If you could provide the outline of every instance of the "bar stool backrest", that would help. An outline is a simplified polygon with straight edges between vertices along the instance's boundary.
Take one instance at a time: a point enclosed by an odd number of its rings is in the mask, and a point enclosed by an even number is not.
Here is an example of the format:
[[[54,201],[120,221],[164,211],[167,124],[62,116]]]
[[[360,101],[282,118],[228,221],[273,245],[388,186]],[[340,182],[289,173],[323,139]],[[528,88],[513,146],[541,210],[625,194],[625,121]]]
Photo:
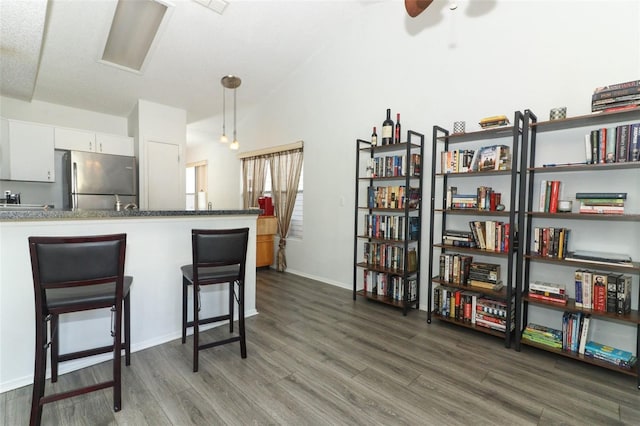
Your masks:
[[[198,281],[198,275],[207,276],[210,278],[215,278],[206,273],[217,268],[223,267],[228,272],[221,279],[227,279],[230,273],[232,273],[237,276],[237,280],[244,280],[249,228],[240,228],[236,229],[212,229],[208,230],[200,229],[196,229],[192,230],[192,242],[194,274],[194,279]]]
[[[114,297],[122,298],[122,283],[124,275],[124,271],[126,244],[126,234],[114,234],[109,235],[74,237],[30,237],[29,242],[32,264],[32,269],[36,300],[36,306],[40,306],[46,309],[47,303],[47,289],[59,289],[107,283],[116,283]]]

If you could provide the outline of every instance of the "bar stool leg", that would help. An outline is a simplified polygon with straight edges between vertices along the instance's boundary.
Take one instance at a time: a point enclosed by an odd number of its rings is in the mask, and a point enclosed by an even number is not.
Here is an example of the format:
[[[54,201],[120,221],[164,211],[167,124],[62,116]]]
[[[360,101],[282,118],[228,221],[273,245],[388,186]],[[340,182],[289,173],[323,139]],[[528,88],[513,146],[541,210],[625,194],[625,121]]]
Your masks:
[[[36,333],[34,375],[31,409],[30,418],[30,426],[40,425],[42,416],[42,411],[43,407],[40,402],[41,398],[44,396],[47,352],[47,321],[41,318],[37,318],[36,323]]]
[[[234,298],[235,294],[235,285],[233,281],[230,281],[229,284],[229,319],[230,333],[233,333],[234,313],[234,308],[235,302]]]
[[[124,309],[124,331],[125,337],[124,335],[125,341],[125,365],[129,366],[131,362],[130,349],[131,344],[130,325],[130,307],[129,294],[123,299]]]
[[[122,305],[116,306],[114,332],[113,370],[114,390],[114,411],[117,412],[121,410],[121,361],[122,339]]]
[[[57,382],[58,376],[59,352],[59,334],[58,330],[59,322],[59,318],[57,314],[51,314],[50,324],[51,336],[51,382],[53,383]]]
[[[245,328],[245,300],[244,281],[238,281],[239,303],[239,333],[240,337],[241,357],[246,359],[247,355],[246,343]]]
[[[197,372],[199,367],[198,363],[199,359],[199,305],[198,301],[199,291],[199,287],[194,281],[193,288],[193,299],[194,297],[193,306],[193,343],[193,372]]]
[[[183,345],[186,341],[187,317],[187,309],[188,303],[187,305],[188,293],[188,280],[183,277],[182,301],[182,343]]]

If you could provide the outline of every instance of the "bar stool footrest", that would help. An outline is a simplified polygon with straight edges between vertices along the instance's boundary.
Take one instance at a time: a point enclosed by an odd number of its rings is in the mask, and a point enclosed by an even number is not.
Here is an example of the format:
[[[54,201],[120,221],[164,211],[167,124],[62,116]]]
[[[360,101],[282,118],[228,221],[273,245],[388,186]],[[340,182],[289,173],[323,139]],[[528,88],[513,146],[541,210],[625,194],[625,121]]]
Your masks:
[[[98,348],[90,349],[71,353],[63,354],[58,355],[58,361],[63,362],[80,358],[107,353],[112,353],[115,346],[111,345]],[[123,341],[121,350],[125,351],[126,347]]]
[[[198,350],[201,350],[209,348],[226,344],[238,341],[240,341],[240,336],[235,336],[230,338],[218,341],[208,343],[204,344],[198,346]]]
[[[231,318],[230,314],[223,314],[225,315],[220,315],[215,317],[205,318],[199,319],[198,324],[201,325],[218,322],[225,320],[230,320]],[[186,327],[193,327],[194,325],[194,321],[189,321],[186,323]]]
[[[84,394],[100,390],[111,387],[113,387],[115,382],[112,379],[111,381],[103,382],[95,384],[90,386],[79,388],[64,392],[48,395],[43,397],[39,400],[39,404],[43,405],[47,403],[54,402],[59,400]]]

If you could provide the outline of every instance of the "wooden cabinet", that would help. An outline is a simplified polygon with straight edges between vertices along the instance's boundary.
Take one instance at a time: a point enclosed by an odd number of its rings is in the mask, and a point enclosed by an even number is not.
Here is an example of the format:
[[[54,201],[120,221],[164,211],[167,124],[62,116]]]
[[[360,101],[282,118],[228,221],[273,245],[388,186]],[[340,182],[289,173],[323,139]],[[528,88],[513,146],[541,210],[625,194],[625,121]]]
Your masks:
[[[55,148],[58,149],[84,151],[93,152],[116,155],[133,156],[134,152],[133,140],[131,137],[125,136],[97,133],[82,130],[55,127]]]
[[[520,198],[518,161],[524,126],[523,113],[515,111],[512,125],[465,133],[451,133],[438,125],[433,128],[431,184],[430,231],[428,271],[429,283],[428,287],[429,303],[427,323],[434,319],[502,338],[506,347],[510,346],[515,328],[515,292],[518,280],[516,263],[519,241],[517,230],[518,204]]]
[[[256,267],[263,267],[272,265],[274,261],[274,237],[277,232],[277,218],[274,216],[259,216],[257,220],[257,235],[256,239],[257,243],[256,252]]]
[[[55,182],[54,154],[54,127],[6,119],[2,119],[1,143],[2,157],[0,172],[0,178],[10,180],[48,182]]]
[[[525,111],[525,123],[530,130],[524,145],[521,170],[527,174],[526,205],[522,203],[519,210],[526,212],[526,226],[520,227],[526,235],[521,256],[523,275],[517,294],[522,310],[522,318],[517,327],[516,349],[520,351],[521,345],[538,348],[568,358],[637,377],[637,385],[640,390],[640,366],[637,361],[632,367],[605,362],[581,352],[581,340],[592,341],[632,353],[637,357],[640,351],[640,243],[640,186],[640,161],[600,162],[585,165],[586,145],[585,136],[595,131],[624,135],[618,129],[640,121],[640,109],[614,112],[604,112],[559,120],[538,122],[534,112]],[[540,253],[541,241],[536,246],[536,229],[560,229],[570,233],[568,252],[579,250],[598,252],[621,253],[631,256],[634,262],[622,263],[579,260],[570,253]],[[580,200],[571,200],[578,192],[591,193],[627,193],[623,214],[580,213]],[[552,212],[543,207],[544,193],[541,188],[551,180],[560,182],[563,198],[574,202],[572,212]],[[616,297],[615,289],[610,295],[612,281],[619,285],[619,276],[626,277],[623,287],[631,282],[631,310],[628,314],[613,312],[606,298]],[[569,298],[563,303],[541,300],[529,286],[536,281],[547,281],[562,286]],[[577,292],[590,280],[582,279],[586,273],[606,276],[605,304],[598,307],[584,291]],[[529,324],[555,329],[563,339],[562,348],[534,340],[526,329]],[[568,332],[567,322],[582,328],[588,316],[588,327],[583,339]],[[568,346],[566,338],[578,346]]]
[[[374,145],[369,141],[358,139],[356,143],[355,222],[354,234],[353,299],[358,295],[370,300],[400,308],[405,316],[412,307],[419,308],[420,259],[422,204],[422,165],[425,135],[409,130],[405,142],[386,145]]]

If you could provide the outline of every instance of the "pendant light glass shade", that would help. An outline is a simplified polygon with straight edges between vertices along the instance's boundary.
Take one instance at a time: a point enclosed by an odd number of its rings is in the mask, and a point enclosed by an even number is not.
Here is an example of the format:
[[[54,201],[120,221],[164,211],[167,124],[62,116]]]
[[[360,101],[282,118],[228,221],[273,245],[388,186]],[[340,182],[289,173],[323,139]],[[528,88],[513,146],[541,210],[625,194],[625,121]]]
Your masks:
[[[226,89],[233,89],[234,94],[233,117],[234,126],[233,135],[233,141],[230,145],[230,149],[235,150],[239,149],[239,143],[237,139],[236,116],[236,89],[241,85],[241,80],[238,76],[228,75],[221,78],[221,83],[223,87],[223,133],[220,140],[223,143],[227,143],[228,139],[225,132],[226,118],[226,108],[225,99]]]

